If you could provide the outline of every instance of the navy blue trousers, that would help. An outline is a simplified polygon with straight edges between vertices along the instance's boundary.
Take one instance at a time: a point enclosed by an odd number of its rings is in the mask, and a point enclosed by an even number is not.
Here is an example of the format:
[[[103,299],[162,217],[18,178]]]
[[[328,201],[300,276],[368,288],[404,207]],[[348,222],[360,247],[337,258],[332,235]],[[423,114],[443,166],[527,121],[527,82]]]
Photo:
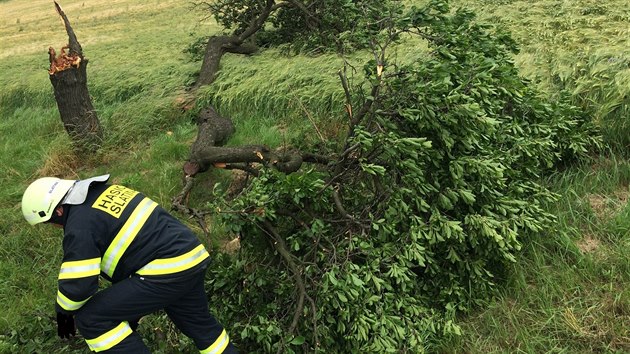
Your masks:
[[[209,312],[207,298],[204,288],[205,269],[189,276],[171,279],[152,280],[138,276],[133,276],[97,293],[79,310],[75,314],[77,328],[93,351],[108,353],[150,353],[139,335],[129,327],[128,322],[157,311],[163,309],[179,330],[194,341],[197,348],[203,353],[237,353],[224,329]]]

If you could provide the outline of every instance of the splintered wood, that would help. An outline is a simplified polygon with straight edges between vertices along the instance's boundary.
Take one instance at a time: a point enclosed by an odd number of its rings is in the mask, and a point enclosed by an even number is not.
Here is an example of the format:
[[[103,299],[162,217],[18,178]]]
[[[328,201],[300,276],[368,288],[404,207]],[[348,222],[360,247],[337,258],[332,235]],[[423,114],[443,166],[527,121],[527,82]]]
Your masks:
[[[79,55],[73,53],[72,55],[66,53],[66,49],[70,46],[65,46],[61,48],[61,53],[57,56],[55,51],[53,47],[49,47],[49,57],[50,65],[49,74],[53,75],[58,72],[66,70],[72,67],[78,68],[80,64],[82,59]]]

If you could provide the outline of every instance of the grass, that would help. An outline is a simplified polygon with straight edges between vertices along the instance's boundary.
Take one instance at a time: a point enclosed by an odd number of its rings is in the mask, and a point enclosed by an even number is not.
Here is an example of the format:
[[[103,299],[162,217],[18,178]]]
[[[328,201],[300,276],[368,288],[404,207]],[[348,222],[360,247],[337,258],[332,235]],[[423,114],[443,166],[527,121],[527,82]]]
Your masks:
[[[59,49],[68,40],[50,1],[0,1],[0,157],[1,174],[0,211],[4,216],[0,229],[0,297],[4,311],[0,315],[0,352],[16,352],[7,339],[21,338],[19,351],[86,352],[80,341],[65,343],[57,340],[51,317],[61,240],[58,230],[25,225],[20,212],[20,196],[30,180],[46,174],[75,179],[111,172],[113,180],[144,192],[166,207],[181,188],[181,167],[196,133],[191,114],[182,112],[175,103],[200,69],[200,62],[191,62],[183,52],[196,38],[219,31],[213,23],[197,21],[203,16],[191,10],[188,3],[174,0],[131,1],[125,0],[62,1],[89,63],[88,83],[93,102],[106,132],[106,143],[96,156],[75,156],[60,122],[47,72],[49,45]],[[630,159],[620,150],[630,146],[629,115],[630,66],[630,16],[622,0],[577,0],[452,1],[479,10],[480,18],[508,27],[523,47],[516,60],[523,73],[551,94],[565,88],[602,123],[608,144],[614,148],[590,165],[578,166],[546,178],[561,199],[553,206],[558,216],[558,232],[524,241],[524,249],[518,263],[514,264],[499,294],[483,308],[461,318],[463,336],[440,343],[443,352],[501,352],[552,353],[630,352],[630,205]],[[216,83],[201,90],[197,104],[214,103],[221,113],[234,119],[237,131],[230,145],[264,143],[273,146],[319,143],[334,140],[344,121],[343,92],[336,75],[344,63],[335,56],[282,58],[277,52],[269,51],[250,57],[226,55]],[[161,335],[152,329],[165,323],[157,316],[141,326],[150,339],[165,336],[185,348],[191,347],[168,326]],[[209,187],[226,177],[222,173],[201,175],[199,182]],[[417,57],[426,49],[413,46],[411,51],[400,46],[400,58]],[[192,202],[202,203],[207,194],[201,193]],[[212,237],[225,237],[218,228]],[[155,352],[169,353],[164,345]]]
[[[565,89],[572,94],[575,104],[591,112],[595,119],[601,123],[603,135],[616,151],[627,155],[630,147],[630,124],[627,119],[630,114],[630,13],[626,2],[621,0],[504,0],[498,1],[476,0],[453,0],[452,5],[471,7],[476,10],[480,19],[507,28],[522,47],[515,60],[523,75],[537,83],[539,87],[552,94]]]

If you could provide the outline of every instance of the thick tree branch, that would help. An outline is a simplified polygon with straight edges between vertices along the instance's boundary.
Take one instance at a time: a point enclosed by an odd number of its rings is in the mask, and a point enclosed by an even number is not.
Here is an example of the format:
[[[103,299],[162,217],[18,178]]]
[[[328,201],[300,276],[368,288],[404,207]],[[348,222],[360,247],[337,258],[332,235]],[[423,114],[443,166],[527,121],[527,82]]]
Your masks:
[[[193,88],[195,90],[201,86],[211,84],[215,79],[220,65],[220,61],[223,55],[227,52],[242,54],[252,54],[256,52],[258,48],[253,44],[244,44],[250,37],[260,30],[273,10],[277,8],[273,0],[267,0],[266,5],[258,16],[251,20],[248,26],[240,33],[229,36],[223,36],[211,37],[208,42],[205,53],[201,71],[198,79]]]
[[[259,49],[253,44],[243,44],[244,40],[238,37],[239,36],[214,36],[210,37],[206,46],[206,49],[199,77],[193,89],[194,90],[201,86],[211,84],[215,79],[220,66],[220,61],[223,55],[227,52],[239,54],[254,54]]]
[[[306,24],[308,28],[312,30],[316,30],[320,24],[321,22],[319,18],[308,9],[306,5],[301,2],[297,0],[287,0],[292,6],[298,9],[303,13],[304,13],[307,18]]]
[[[302,278],[302,274],[299,268],[293,259],[293,257],[288,250],[286,243],[282,237],[277,231],[270,221],[266,219],[262,221],[262,226],[266,233],[272,238],[274,247],[284,260],[293,275],[298,291],[298,298],[292,321],[288,331],[288,335],[293,335],[303,311],[306,294],[306,289]]]
[[[237,35],[237,37],[240,41],[239,45],[249,38],[254,34],[261,29],[264,24],[274,8],[275,2],[274,0],[267,0],[265,6],[262,10],[259,15],[252,20],[249,25],[244,31]]]
[[[291,173],[297,171],[304,162],[324,164],[328,164],[332,159],[326,156],[312,153],[302,153],[292,150],[280,150],[272,151],[264,145],[256,145],[236,147],[223,147],[235,130],[231,120],[218,114],[214,108],[210,106],[200,112],[197,118],[198,132],[195,142],[191,146],[189,158],[183,167],[185,176],[194,176],[199,173],[207,171],[212,166],[223,168],[235,168],[245,170],[257,176],[257,172],[247,164],[252,163],[259,163],[271,165],[278,170],[285,173]]]

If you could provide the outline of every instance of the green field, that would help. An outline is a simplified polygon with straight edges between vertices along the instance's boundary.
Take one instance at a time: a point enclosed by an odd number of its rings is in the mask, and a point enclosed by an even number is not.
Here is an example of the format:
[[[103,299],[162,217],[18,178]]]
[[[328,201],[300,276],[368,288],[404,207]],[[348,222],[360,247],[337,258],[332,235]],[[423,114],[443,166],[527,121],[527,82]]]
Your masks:
[[[81,341],[62,342],[56,336],[53,308],[61,242],[59,230],[42,227],[28,227],[20,212],[21,194],[31,180],[46,175],[77,179],[111,172],[113,181],[142,191],[166,207],[181,188],[182,164],[197,133],[190,115],[177,105],[202,65],[183,52],[197,38],[219,32],[220,28],[211,21],[200,22],[203,16],[186,2],[171,0],[125,0],[61,1],[88,60],[88,87],[106,135],[104,146],[96,155],[80,159],[69,148],[70,141],[61,125],[48,74],[48,46],[59,50],[68,40],[51,1],[0,0],[0,167],[0,211],[6,217],[0,224],[0,304],[0,352],[88,352]],[[441,340],[434,350],[447,353],[630,353],[630,103],[630,7],[625,0],[495,0],[457,0],[453,6],[468,6],[478,12],[479,20],[507,27],[522,48],[515,60],[522,73],[553,97],[562,88],[572,93],[575,104],[582,106],[600,123],[607,147],[589,163],[541,177],[561,196],[555,207],[558,233],[523,240],[523,251],[500,285],[499,294],[484,306],[461,318],[462,336]],[[343,114],[343,90],[336,76],[344,61],[334,55],[285,57],[272,50],[248,57],[225,55],[217,82],[200,90],[198,103],[213,102],[222,113],[234,120],[237,131],[230,145],[263,143],[276,147],[288,141],[319,141],[319,135],[334,141]],[[188,352],[193,346],[159,315],[140,323],[146,338],[163,340],[150,344],[156,353]],[[211,239],[203,240],[210,245],[229,236],[211,226]],[[222,175],[210,174],[199,176],[200,183],[210,186]],[[208,194],[197,193],[191,203],[202,202]],[[402,55],[415,55],[398,48]],[[198,226],[191,221],[190,226],[199,232]],[[240,333],[231,334],[237,343]]]

